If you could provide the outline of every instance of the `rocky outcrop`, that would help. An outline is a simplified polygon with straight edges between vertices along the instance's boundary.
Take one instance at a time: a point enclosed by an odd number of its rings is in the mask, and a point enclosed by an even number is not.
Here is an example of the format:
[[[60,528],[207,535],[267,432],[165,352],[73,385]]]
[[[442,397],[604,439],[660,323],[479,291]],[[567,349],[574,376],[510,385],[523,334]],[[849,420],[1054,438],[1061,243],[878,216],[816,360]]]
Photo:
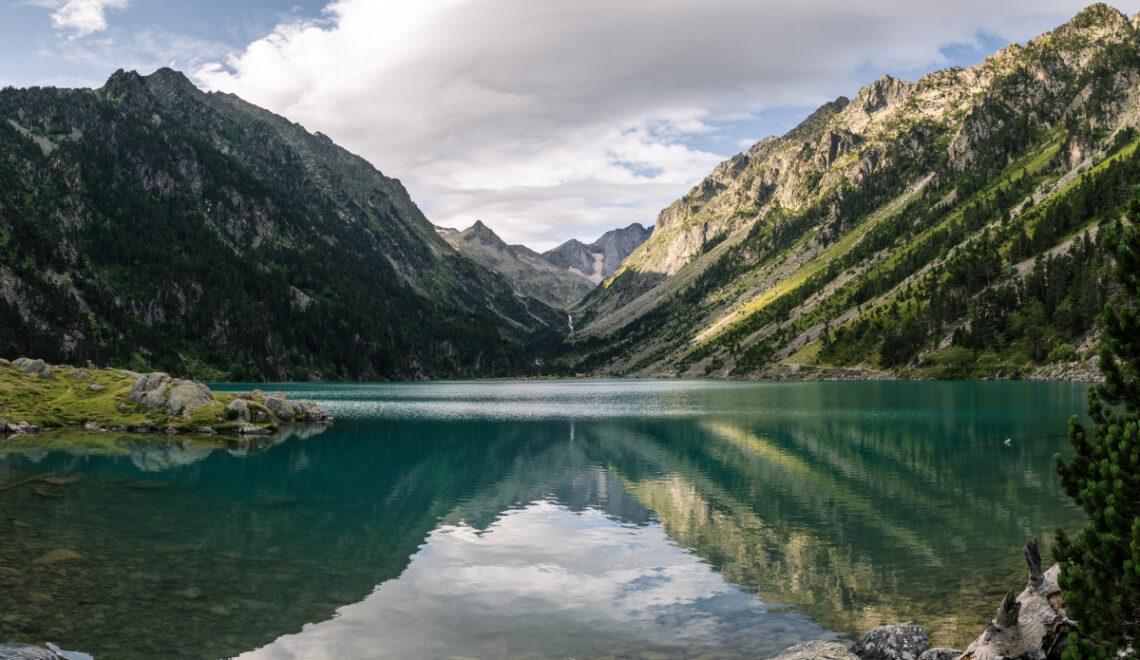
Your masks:
[[[21,357],[11,362],[12,365],[23,369],[24,373],[43,378],[50,378],[52,375],[52,367],[40,359],[33,359]]]
[[[288,425],[296,421],[315,422],[330,422],[334,420],[323,407],[309,400],[290,401],[284,393],[265,394],[258,390],[238,393],[238,398],[226,405],[221,415],[226,419],[245,424],[237,431],[242,434],[269,431],[255,425],[269,422]],[[194,410],[217,404],[214,395],[208,387],[203,384],[171,377],[163,372],[139,374],[127,398],[144,407],[187,419]]]
[[[883,626],[874,629],[865,633],[853,647],[852,652],[862,660],[918,660],[923,653],[929,649],[929,638],[924,629],[913,621],[907,623]]]
[[[854,655],[843,645],[835,642],[817,641],[792,646],[776,656],[771,660],[858,660],[858,656]]]
[[[213,395],[209,388],[202,384],[180,379],[175,379],[163,372],[155,372],[139,376],[127,398],[147,408],[164,411],[171,415],[181,415],[187,420],[193,410],[209,405],[213,402]]]

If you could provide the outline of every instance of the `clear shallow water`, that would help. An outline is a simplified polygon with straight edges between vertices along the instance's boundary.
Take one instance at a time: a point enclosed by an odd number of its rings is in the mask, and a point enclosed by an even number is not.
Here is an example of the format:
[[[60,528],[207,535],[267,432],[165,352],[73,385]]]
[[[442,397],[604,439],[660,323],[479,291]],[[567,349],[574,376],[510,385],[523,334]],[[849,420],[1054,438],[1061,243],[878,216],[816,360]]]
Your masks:
[[[0,487],[48,472],[80,476],[72,484],[33,483],[0,491],[0,640],[55,641],[106,658],[377,658],[766,657],[802,640],[851,635],[881,623],[915,619],[929,628],[936,644],[959,645],[975,636],[1006,590],[1025,583],[1020,544],[1080,518],[1054,482],[1052,454],[1067,450],[1066,419],[1084,408],[1084,386],[1031,383],[743,383],[661,381],[571,381],[266,386],[323,402],[340,420],[334,427],[304,429],[253,452],[164,441],[155,447],[124,438],[111,453],[79,448],[37,451],[0,446]],[[85,556],[83,563],[42,562],[49,551],[63,548]]]

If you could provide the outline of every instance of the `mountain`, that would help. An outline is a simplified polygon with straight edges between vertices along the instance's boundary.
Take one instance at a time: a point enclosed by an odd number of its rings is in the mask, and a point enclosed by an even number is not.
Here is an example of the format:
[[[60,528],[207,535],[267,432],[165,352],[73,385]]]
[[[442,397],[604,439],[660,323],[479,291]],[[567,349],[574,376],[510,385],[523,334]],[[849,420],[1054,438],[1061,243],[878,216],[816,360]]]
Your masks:
[[[229,94],[203,93],[176,71],[161,69],[148,77],[119,70],[100,89],[8,88],[0,91],[0,316],[0,352],[12,356],[29,353],[56,362],[94,362],[236,380],[425,378],[530,374],[556,344],[566,316],[542,303],[516,295],[508,281],[458,254],[435,231],[399,183],[322,136]]]
[[[508,245],[480,220],[463,231],[445,228],[436,228],[437,232],[461,254],[503,276],[520,295],[531,297],[559,309],[566,309],[577,303],[596,286],[595,282],[553,264],[541,255],[522,245]]]
[[[1104,303],[1107,256],[1096,236],[1119,223],[1133,183],[1140,180],[1137,126],[1140,122],[1140,20],[1098,3],[1062,26],[1025,44],[1005,47],[976,66],[934,72],[913,83],[884,76],[849,99],[841,97],[823,106],[783,137],[770,137],[719,165],[706,179],[659,214],[653,234],[574,310],[575,330],[559,368],[570,373],[649,376],[704,375],[743,377],[844,374],[865,376],[1015,377],[1054,368],[1094,374],[1092,320]]]
[[[648,239],[653,232],[652,228],[647,229],[636,222],[624,228],[608,231],[591,244],[584,244],[574,238],[541,255],[550,263],[586,278],[597,284],[614,273],[623,260],[634,250]]]
[[[436,231],[460,253],[506,278],[520,295],[528,296],[560,309],[568,309],[577,303],[607,276],[612,275],[623,259],[646,240],[653,231],[635,223],[623,229],[611,230],[589,245],[573,239],[541,255],[522,245],[508,245],[480,220],[472,226],[462,232],[456,229],[436,227]]]

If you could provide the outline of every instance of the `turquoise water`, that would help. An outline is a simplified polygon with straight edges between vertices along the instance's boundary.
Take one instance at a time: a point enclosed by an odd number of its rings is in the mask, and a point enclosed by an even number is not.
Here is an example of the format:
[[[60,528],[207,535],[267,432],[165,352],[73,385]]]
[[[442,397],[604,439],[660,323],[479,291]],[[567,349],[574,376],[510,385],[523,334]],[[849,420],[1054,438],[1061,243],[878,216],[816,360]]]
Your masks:
[[[667,381],[546,381],[412,384],[308,384],[263,386],[320,401],[340,420],[333,427],[299,427],[259,447],[238,448],[184,439],[53,436],[47,448],[0,446],[0,640],[56,643],[106,659],[155,657],[280,659],[383,658],[764,658],[802,640],[850,637],[875,625],[914,619],[928,627],[936,644],[961,646],[976,635],[1006,590],[1025,584],[1020,544],[1081,519],[1055,483],[1051,456],[1067,450],[1066,419],[1084,408],[1084,386],[1030,383],[743,383]]]

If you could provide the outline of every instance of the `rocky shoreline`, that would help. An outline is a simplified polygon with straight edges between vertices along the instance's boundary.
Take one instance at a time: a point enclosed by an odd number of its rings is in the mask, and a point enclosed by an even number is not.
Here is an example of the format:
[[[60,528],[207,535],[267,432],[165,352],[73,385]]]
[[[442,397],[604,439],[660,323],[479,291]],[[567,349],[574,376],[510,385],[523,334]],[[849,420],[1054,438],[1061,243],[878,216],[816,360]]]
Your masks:
[[[50,365],[39,359],[19,358],[11,362],[0,359],[0,437],[36,434],[45,430],[70,428],[96,432],[111,431],[115,432],[213,435],[228,434],[239,436],[267,435],[294,423],[330,423],[335,420],[323,407],[309,400],[290,400],[285,393],[265,393],[259,390],[235,393],[215,392],[202,383],[173,377],[163,372],[142,373],[115,369],[79,369],[65,365]]]

